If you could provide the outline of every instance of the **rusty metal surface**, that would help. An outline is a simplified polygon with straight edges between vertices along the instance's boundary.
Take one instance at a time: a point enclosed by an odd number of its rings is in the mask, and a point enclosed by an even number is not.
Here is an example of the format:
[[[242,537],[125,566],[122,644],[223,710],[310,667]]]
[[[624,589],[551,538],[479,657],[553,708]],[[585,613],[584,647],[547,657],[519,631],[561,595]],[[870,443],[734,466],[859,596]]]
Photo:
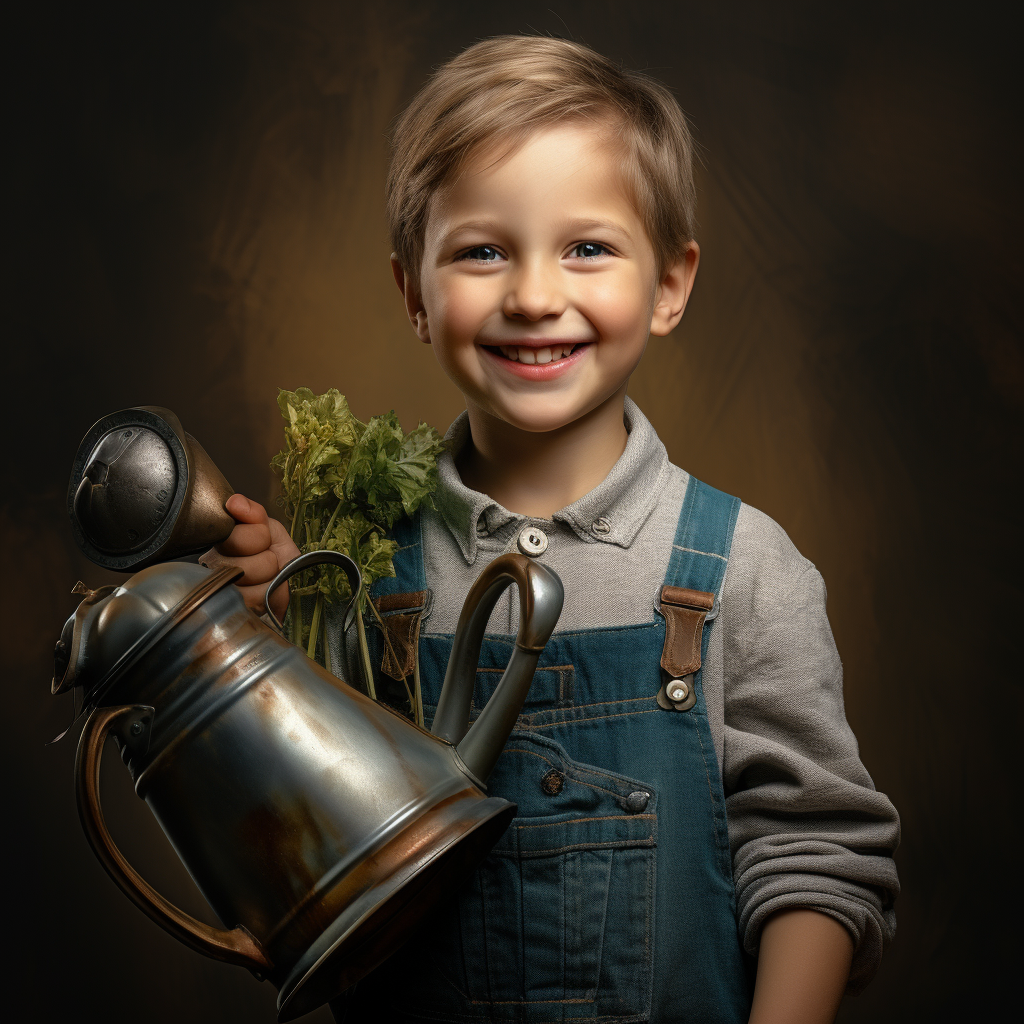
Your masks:
[[[152,709],[127,706],[98,709],[91,714],[84,728],[76,765],[76,792],[80,819],[88,841],[104,869],[133,903],[171,934],[194,949],[216,959],[246,967],[262,980],[271,966],[263,950],[244,927],[238,926],[231,930],[213,928],[183,912],[160,895],[134,870],[115,845],[106,826],[99,796],[100,765],[103,746],[111,729],[120,724],[126,729],[122,745],[130,743],[129,736],[138,737],[147,733],[152,719]]]
[[[158,406],[142,406],[113,412],[97,421],[84,436],[73,463],[66,504],[75,541],[90,560],[106,568],[127,572],[203,550],[227,537],[235,523],[223,506],[234,491],[200,444],[185,431],[174,412]]]
[[[225,585],[232,572],[191,565],[153,566],[101,597],[86,597],[80,649],[100,652],[85,679],[103,699],[83,733],[77,772],[83,826],[100,861],[130,899],[175,936],[205,954],[243,964],[278,986],[281,1020],[290,1019],[332,998],[390,955],[425,914],[459,882],[504,831],[516,808],[505,800],[487,797],[478,774],[452,743],[417,726],[326,672],[247,609],[238,588]],[[140,797],[144,799],[225,929],[203,926],[158,895],[120,855],[105,829],[98,793],[99,753],[107,733],[114,736]],[[527,657],[512,661],[487,707],[494,708],[490,725],[478,719],[467,735],[489,759],[500,753],[530,684],[538,651],[557,620],[562,594],[560,580],[516,554],[493,570],[475,600],[484,602],[515,581],[527,591],[523,601],[530,614]],[[480,640],[471,635],[461,659],[475,669]],[[125,623],[137,620],[143,633],[135,637]]]

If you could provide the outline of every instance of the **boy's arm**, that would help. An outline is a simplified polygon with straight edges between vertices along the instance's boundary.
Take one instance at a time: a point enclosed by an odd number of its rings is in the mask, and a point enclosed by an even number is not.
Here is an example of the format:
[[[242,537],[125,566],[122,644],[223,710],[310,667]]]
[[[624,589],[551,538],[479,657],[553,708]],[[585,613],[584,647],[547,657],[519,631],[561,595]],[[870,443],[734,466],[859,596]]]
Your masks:
[[[899,818],[887,796],[876,791],[844,714],[841,665],[825,611],[825,591],[820,575],[776,524],[761,513],[743,505],[737,524],[719,615],[724,701],[724,744],[722,766],[741,935],[749,953],[770,952],[775,941],[761,947],[762,934],[777,913],[801,908],[830,918],[854,938],[850,990],[857,991],[872,976],[896,925],[892,905],[899,888],[892,856],[899,839]]]
[[[806,909],[794,909],[775,913],[762,928],[757,967],[757,975],[750,1024],[832,1024],[848,981],[853,953],[853,939],[844,927],[828,915]]]

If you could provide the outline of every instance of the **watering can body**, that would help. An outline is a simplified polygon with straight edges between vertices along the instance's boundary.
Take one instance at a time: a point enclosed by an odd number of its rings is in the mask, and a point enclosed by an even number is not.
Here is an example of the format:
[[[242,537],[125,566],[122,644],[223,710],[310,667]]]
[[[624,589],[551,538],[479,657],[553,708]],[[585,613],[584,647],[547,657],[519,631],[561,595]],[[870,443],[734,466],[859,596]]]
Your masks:
[[[67,499],[74,533],[85,555],[105,568],[136,572],[124,584],[89,590],[65,626],[55,652],[54,694],[80,687],[89,714],[79,743],[75,783],[82,826],[95,854],[125,895],[172,935],[208,956],[247,967],[279,988],[279,1020],[288,1021],[330,1000],[388,957],[431,908],[453,891],[504,832],[516,806],[486,794],[485,782],[520,712],[538,660],[562,609],[562,584],[554,572],[520,554],[503,555],[486,568],[466,599],[431,733],[326,672],[248,608],[234,582],[242,570],[168,561],[225,539],[234,524],[222,505],[233,489],[170,410],[148,406],[117,412],[98,421],[85,436],[75,460]],[[119,851],[104,822],[99,783],[102,749],[113,735],[133,781],[224,928],[214,928],[188,916],[154,890]],[[512,583],[519,589],[520,629],[506,673],[471,729],[468,720],[483,633],[498,596]],[[296,571],[327,560],[343,568],[354,595],[361,587],[355,562],[336,552],[313,552],[293,560],[268,587],[267,594]]]
[[[100,861],[131,900],[175,936],[205,954],[247,967],[279,988],[279,1020],[289,1020],[326,1002],[389,956],[430,909],[464,879],[504,831],[515,812],[514,804],[487,795],[484,781],[523,702],[543,641],[529,631],[543,617],[553,628],[562,593],[556,576],[522,556],[509,555],[485,575],[464,614],[461,661],[453,656],[447,696],[432,734],[329,674],[250,611],[232,581],[239,572],[177,562],[150,566],[119,587],[90,592],[68,624],[69,665],[55,690],[82,684],[94,709],[83,731],[76,770],[79,809],[85,831]],[[105,827],[99,795],[100,754],[112,734],[136,786],[225,929],[209,928],[180,911],[155,892],[121,855]],[[511,581],[519,584],[526,624],[518,656],[525,660],[492,700],[494,725],[466,727],[479,641],[491,607]]]

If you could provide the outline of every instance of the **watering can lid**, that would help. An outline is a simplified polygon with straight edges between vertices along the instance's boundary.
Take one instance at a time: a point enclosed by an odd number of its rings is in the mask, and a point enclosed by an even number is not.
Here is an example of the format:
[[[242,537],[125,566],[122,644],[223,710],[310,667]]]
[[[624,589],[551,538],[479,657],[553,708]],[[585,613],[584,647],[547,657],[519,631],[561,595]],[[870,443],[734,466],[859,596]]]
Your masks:
[[[94,704],[122,674],[175,626],[211,595],[242,575],[243,570],[229,566],[216,570],[190,563],[169,562],[151,566],[138,572],[122,584],[90,590],[80,583],[73,592],[86,594],[75,612],[67,621],[55,649],[55,671],[51,692],[60,693],[75,687],[84,687],[87,703]]]

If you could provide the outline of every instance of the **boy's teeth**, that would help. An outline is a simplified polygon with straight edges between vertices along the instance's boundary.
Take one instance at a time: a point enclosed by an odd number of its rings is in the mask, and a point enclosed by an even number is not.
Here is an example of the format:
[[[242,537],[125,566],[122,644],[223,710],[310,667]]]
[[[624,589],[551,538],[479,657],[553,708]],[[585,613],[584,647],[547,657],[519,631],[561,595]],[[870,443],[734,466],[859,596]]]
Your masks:
[[[527,364],[546,364],[550,362],[570,355],[573,348],[572,344],[552,347],[534,348],[503,346],[499,346],[500,350],[505,357],[513,361],[517,361]]]

